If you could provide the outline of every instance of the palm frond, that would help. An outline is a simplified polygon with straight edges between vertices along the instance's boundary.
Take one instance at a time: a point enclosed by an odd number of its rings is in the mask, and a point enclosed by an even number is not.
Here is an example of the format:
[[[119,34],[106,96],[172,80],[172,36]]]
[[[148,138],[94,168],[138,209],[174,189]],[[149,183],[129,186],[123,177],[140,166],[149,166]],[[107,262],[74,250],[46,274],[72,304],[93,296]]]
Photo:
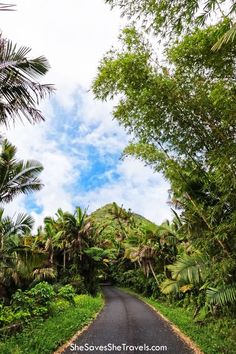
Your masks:
[[[43,56],[32,59],[28,59],[28,55],[31,49],[27,47],[18,47],[11,42],[0,35],[0,106],[0,121],[6,125],[13,119],[18,118],[26,117],[29,122],[36,122],[39,120],[45,120],[40,110],[36,107],[40,101],[54,91],[53,86],[51,85],[43,85],[33,79],[46,74],[50,67],[47,59]]]
[[[33,271],[33,276],[35,280],[40,280],[40,281],[44,279],[54,279],[56,277],[57,273],[55,269],[53,268],[39,268]]]
[[[184,255],[180,257],[179,258],[174,264],[168,266],[168,269],[171,270],[172,276],[172,278],[176,280],[180,280],[180,279],[188,283],[192,284],[196,284],[200,283],[200,281],[204,279],[204,272],[206,268],[206,258],[199,254],[194,254],[192,255]]]
[[[31,216],[27,214],[21,213],[19,214],[18,215],[15,224],[14,223],[15,230],[20,230],[25,233],[31,230],[34,224],[34,220],[32,216]]]
[[[180,288],[182,285],[184,283],[179,280],[167,279],[166,279],[161,283],[160,288],[161,292],[166,295],[169,294],[173,293],[176,294],[179,292],[180,292]]]
[[[216,288],[208,288],[206,292],[206,298],[208,303],[211,304],[217,304],[221,306],[223,306],[230,303],[235,303],[236,301],[236,285],[234,284],[226,286],[218,289]]]
[[[42,165],[39,162],[31,160],[25,162],[21,160],[17,161],[15,156],[16,152],[16,148],[5,139],[2,143],[2,150],[0,154],[0,202],[8,202],[12,200],[14,196],[20,193],[26,194],[32,191],[39,190],[42,188],[42,184],[38,177],[39,174],[43,169]]]
[[[216,42],[212,48],[213,51],[217,51],[217,50],[221,49],[221,47],[225,44],[226,44],[231,41],[233,42],[235,40],[236,36],[236,23],[234,23],[230,29]]]

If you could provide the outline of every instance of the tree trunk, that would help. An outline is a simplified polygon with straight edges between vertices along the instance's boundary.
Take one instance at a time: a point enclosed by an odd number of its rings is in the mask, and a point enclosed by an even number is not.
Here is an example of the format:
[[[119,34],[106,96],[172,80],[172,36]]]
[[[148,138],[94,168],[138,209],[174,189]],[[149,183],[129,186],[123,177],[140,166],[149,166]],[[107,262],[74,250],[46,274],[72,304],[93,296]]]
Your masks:
[[[158,283],[157,277],[152,266],[151,261],[149,261],[149,266],[152,273],[158,286],[159,286],[159,281]]]
[[[65,270],[66,264],[66,252],[64,248],[63,255],[63,270]]]

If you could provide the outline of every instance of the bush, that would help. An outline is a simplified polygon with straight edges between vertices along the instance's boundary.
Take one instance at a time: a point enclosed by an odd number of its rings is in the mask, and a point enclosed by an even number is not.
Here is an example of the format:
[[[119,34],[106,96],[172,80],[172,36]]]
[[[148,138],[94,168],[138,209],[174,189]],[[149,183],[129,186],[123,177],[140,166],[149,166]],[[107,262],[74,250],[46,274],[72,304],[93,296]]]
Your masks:
[[[23,292],[20,289],[16,291],[12,298],[12,305],[15,310],[22,309],[28,309],[32,311],[36,305],[47,306],[52,301],[55,296],[55,293],[52,286],[46,282],[41,282],[31,289]]]
[[[14,313],[12,309],[8,306],[0,305],[0,327],[7,325],[8,325],[13,322],[14,318]]]
[[[44,281],[39,283],[29,290],[23,292],[20,288],[12,297],[11,306],[0,305],[0,327],[7,327],[12,325],[19,324],[23,325],[32,321],[32,318],[46,318],[50,314],[55,313],[55,308],[54,304],[57,303],[59,306],[56,307],[56,312],[63,310],[71,304],[75,305],[74,297],[76,296],[75,290],[72,285],[68,284],[64,286],[57,284],[54,291],[53,286]]]
[[[11,306],[5,306],[1,305],[0,310],[1,310],[0,319],[0,327],[10,326],[13,324],[25,323],[29,321],[33,317],[45,317],[49,314],[50,310],[50,305],[55,297],[55,293],[52,286],[46,282],[41,282],[31,289],[23,292],[22,290],[18,289],[12,297]]]
[[[31,297],[28,293],[28,291],[23,292],[21,289],[18,289],[12,297],[12,307],[14,311],[25,310],[27,310],[32,311],[35,305],[35,301],[33,297]]]
[[[58,296],[68,301],[73,304],[74,304],[74,301],[75,291],[72,285],[68,284],[62,287],[58,290]]]
[[[27,292],[29,295],[33,297],[36,303],[41,305],[46,306],[52,301],[55,296],[55,293],[53,289],[52,285],[48,284],[48,283],[44,281],[39,283],[36,286]]]

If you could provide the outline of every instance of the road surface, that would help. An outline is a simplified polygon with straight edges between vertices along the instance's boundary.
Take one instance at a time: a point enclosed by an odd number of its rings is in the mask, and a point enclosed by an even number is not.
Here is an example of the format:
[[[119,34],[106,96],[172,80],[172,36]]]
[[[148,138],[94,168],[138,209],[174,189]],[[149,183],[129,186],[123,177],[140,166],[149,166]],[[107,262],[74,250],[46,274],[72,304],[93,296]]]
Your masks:
[[[174,333],[169,324],[165,321],[153,310],[147,305],[137,298],[117,289],[111,286],[104,286],[104,292],[106,304],[101,313],[90,327],[84,332],[71,344],[63,351],[63,354],[80,353],[91,353],[95,354],[108,353],[118,353],[122,354],[135,353],[139,354],[144,353],[191,354],[195,352],[190,348]]]

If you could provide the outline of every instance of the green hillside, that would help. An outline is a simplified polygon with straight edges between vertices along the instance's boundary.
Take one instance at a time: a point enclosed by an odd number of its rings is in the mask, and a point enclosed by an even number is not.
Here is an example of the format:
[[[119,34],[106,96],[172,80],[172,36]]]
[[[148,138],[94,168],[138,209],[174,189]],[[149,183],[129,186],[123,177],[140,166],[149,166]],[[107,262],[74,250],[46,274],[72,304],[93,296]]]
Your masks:
[[[113,241],[122,240],[129,236],[132,231],[143,230],[149,230],[153,232],[157,231],[157,227],[154,223],[142,216],[132,212],[131,210],[127,210],[113,202],[114,203],[109,203],[90,214],[91,221],[97,230],[99,234],[99,238],[102,240],[109,240]]]

